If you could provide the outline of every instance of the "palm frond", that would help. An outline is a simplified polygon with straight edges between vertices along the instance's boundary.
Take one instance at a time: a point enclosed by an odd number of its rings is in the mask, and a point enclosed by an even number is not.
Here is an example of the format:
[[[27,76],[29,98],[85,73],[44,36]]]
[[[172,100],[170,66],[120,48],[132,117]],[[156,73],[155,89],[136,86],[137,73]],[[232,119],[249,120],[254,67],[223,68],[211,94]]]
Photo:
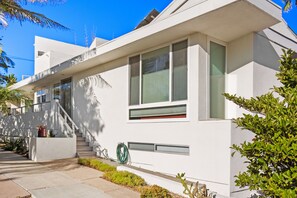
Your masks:
[[[14,67],[15,63],[8,57],[5,51],[1,50],[0,55],[0,68],[3,68],[6,72],[8,68]]]
[[[6,20],[5,16],[3,12],[0,12],[0,25],[4,27],[7,27],[8,25],[7,21]]]
[[[282,0],[284,3],[285,4],[283,10],[287,12],[288,11],[292,9],[292,1],[294,0]],[[297,1],[295,1],[295,5],[296,3]]]
[[[17,1],[13,0],[1,0],[0,3],[0,11],[7,17],[13,20],[15,19],[21,22],[28,21],[36,24],[42,27],[53,28],[68,30],[68,28],[53,20],[48,18],[45,16],[41,14],[27,10],[21,7],[21,6]]]

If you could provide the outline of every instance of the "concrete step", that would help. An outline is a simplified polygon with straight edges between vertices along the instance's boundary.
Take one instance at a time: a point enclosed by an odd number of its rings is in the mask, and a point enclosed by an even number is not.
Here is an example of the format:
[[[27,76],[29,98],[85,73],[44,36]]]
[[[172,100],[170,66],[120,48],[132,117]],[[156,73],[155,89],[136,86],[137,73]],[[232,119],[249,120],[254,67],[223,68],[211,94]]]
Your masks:
[[[89,143],[88,143],[84,141],[78,141],[77,143],[77,147],[80,146],[85,146],[89,147]]]
[[[88,146],[77,146],[77,150],[76,148],[77,152],[89,151],[92,151],[92,148]]]
[[[75,133],[76,137],[82,137],[82,133]]]
[[[77,152],[78,157],[96,157],[96,153],[92,151],[79,151],[81,152]]]
[[[85,138],[83,137],[78,137],[80,136],[76,137],[77,141],[85,141]]]

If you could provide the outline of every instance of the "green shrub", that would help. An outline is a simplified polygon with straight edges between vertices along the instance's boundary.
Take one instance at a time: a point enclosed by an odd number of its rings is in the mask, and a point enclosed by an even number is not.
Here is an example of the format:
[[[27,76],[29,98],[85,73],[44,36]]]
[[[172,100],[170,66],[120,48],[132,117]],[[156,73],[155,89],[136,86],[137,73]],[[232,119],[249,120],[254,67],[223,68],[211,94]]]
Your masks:
[[[279,87],[274,87],[267,93],[261,96],[254,98],[246,99],[235,95],[225,94],[225,97],[241,107],[253,113],[254,114],[245,114],[233,121],[241,128],[248,130],[254,133],[254,138],[249,142],[244,142],[239,145],[233,145],[232,148],[234,151],[239,152],[241,156],[246,158],[247,169],[236,176],[236,185],[242,188],[249,187],[249,190],[258,190],[265,197],[271,197],[276,198],[281,197],[292,198],[296,198],[297,194],[297,124],[296,120],[297,114],[297,60],[293,57],[297,54],[292,50],[285,51],[280,61],[281,65],[280,70],[276,75],[281,84]]]
[[[78,164],[80,164],[86,166],[90,166],[90,159],[83,158],[79,158],[78,160]]]
[[[3,147],[4,150],[10,151],[14,151],[20,154],[25,154],[29,151],[28,150],[26,146],[26,143],[24,138],[18,138],[20,139],[6,141]]]
[[[93,159],[89,158],[90,159],[84,158],[79,158],[78,161],[79,164],[90,167],[103,172],[115,171],[116,169],[116,167],[110,165],[102,162],[97,159]]]
[[[170,198],[172,197],[167,189],[165,189],[156,185],[152,186],[147,186],[147,185],[144,179],[137,175],[129,172],[127,171],[116,171],[116,167],[107,164],[102,162],[97,159],[87,158],[79,158],[78,160],[78,164],[79,164],[93,168],[98,170],[104,172],[103,178],[113,183],[133,188],[141,193],[141,197],[146,198]]]
[[[139,176],[136,175],[127,171],[112,171],[110,172],[106,172],[103,176],[103,178],[107,180],[120,185],[127,186],[132,188],[134,187],[145,186],[146,184],[144,179]]]
[[[172,198],[172,197],[168,190],[157,185],[152,185],[154,186],[146,186],[139,188],[140,193],[141,193],[140,197],[143,198]]]

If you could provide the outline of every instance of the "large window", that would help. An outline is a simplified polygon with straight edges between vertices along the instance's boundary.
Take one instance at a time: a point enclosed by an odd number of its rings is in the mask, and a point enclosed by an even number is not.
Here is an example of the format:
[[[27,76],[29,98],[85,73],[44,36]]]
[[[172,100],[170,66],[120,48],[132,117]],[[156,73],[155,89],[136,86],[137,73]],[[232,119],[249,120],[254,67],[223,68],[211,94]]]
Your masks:
[[[165,101],[169,101],[169,47],[165,47],[142,55],[142,104],[148,103],[161,102]]]
[[[215,118],[224,119],[225,117],[225,100],[223,95],[222,95],[225,91],[225,63],[226,51],[225,46],[223,46],[213,42],[210,42],[210,118]]]
[[[149,52],[135,56],[129,58],[130,72],[130,95],[129,104],[135,106],[140,106],[143,104],[150,104],[164,102],[169,102],[183,101],[187,100],[187,40],[186,40]],[[175,107],[168,108],[155,108],[151,111],[151,109],[146,109],[143,111],[139,109],[131,114],[143,114],[140,112],[155,112],[152,116],[177,115]],[[183,112],[178,112],[181,114],[185,114],[184,110]],[[180,106],[176,107],[180,109]]]

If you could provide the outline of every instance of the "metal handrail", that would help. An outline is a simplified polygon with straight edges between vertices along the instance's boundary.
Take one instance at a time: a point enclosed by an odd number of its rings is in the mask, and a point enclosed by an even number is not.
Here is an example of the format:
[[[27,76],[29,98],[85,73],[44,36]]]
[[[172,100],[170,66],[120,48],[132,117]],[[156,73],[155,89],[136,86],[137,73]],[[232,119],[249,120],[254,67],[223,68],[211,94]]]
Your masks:
[[[100,155],[103,154],[103,156],[106,158],[108,158],[107,149],[105,149],[101,150],[101,148],[100,144],[94,144],[97,142],[96,139],[85,125],[82,122],[81,126],[85,129],[82,131],[81,132],[85,134],[85,138],[87,133],[91,138],[92,147],[96,149],[96,152],[98,147]],[[56,103],[58,107],[58,114],[61,115],[59,111],[62,110],[63,114],[67,117],[64,117],[64,121],[67,122],[67,118],[70,121],[73,127],[72,128],[73,133],[75,133],[75,130],[80,130],[79,127],[78,127],[67,113],[63,107],[62,107],[60,103],[56,101]]]
[[[67,122],[67,120],[69,120],[72,126],[73,127],[68,126],[72,129],[72,133],[75,134],[75,130],[78,130],[79,129],[77,125],[76,125],[72,119],[64,109],[59,102],[56,101],[56,102],[58,109],[58,115],[62,116],[61,115],[60,113],[61,109],[64,115],[64,118],[63,116],[65,123],[69,124]]]
[[[87,135],[91,135],[90,136],[93,141],[92,142],[96,141],[96,139],[91,133],[88,129],[83,123],[82,125],[85,130],[83,131],[85,131],[89,134]]]

